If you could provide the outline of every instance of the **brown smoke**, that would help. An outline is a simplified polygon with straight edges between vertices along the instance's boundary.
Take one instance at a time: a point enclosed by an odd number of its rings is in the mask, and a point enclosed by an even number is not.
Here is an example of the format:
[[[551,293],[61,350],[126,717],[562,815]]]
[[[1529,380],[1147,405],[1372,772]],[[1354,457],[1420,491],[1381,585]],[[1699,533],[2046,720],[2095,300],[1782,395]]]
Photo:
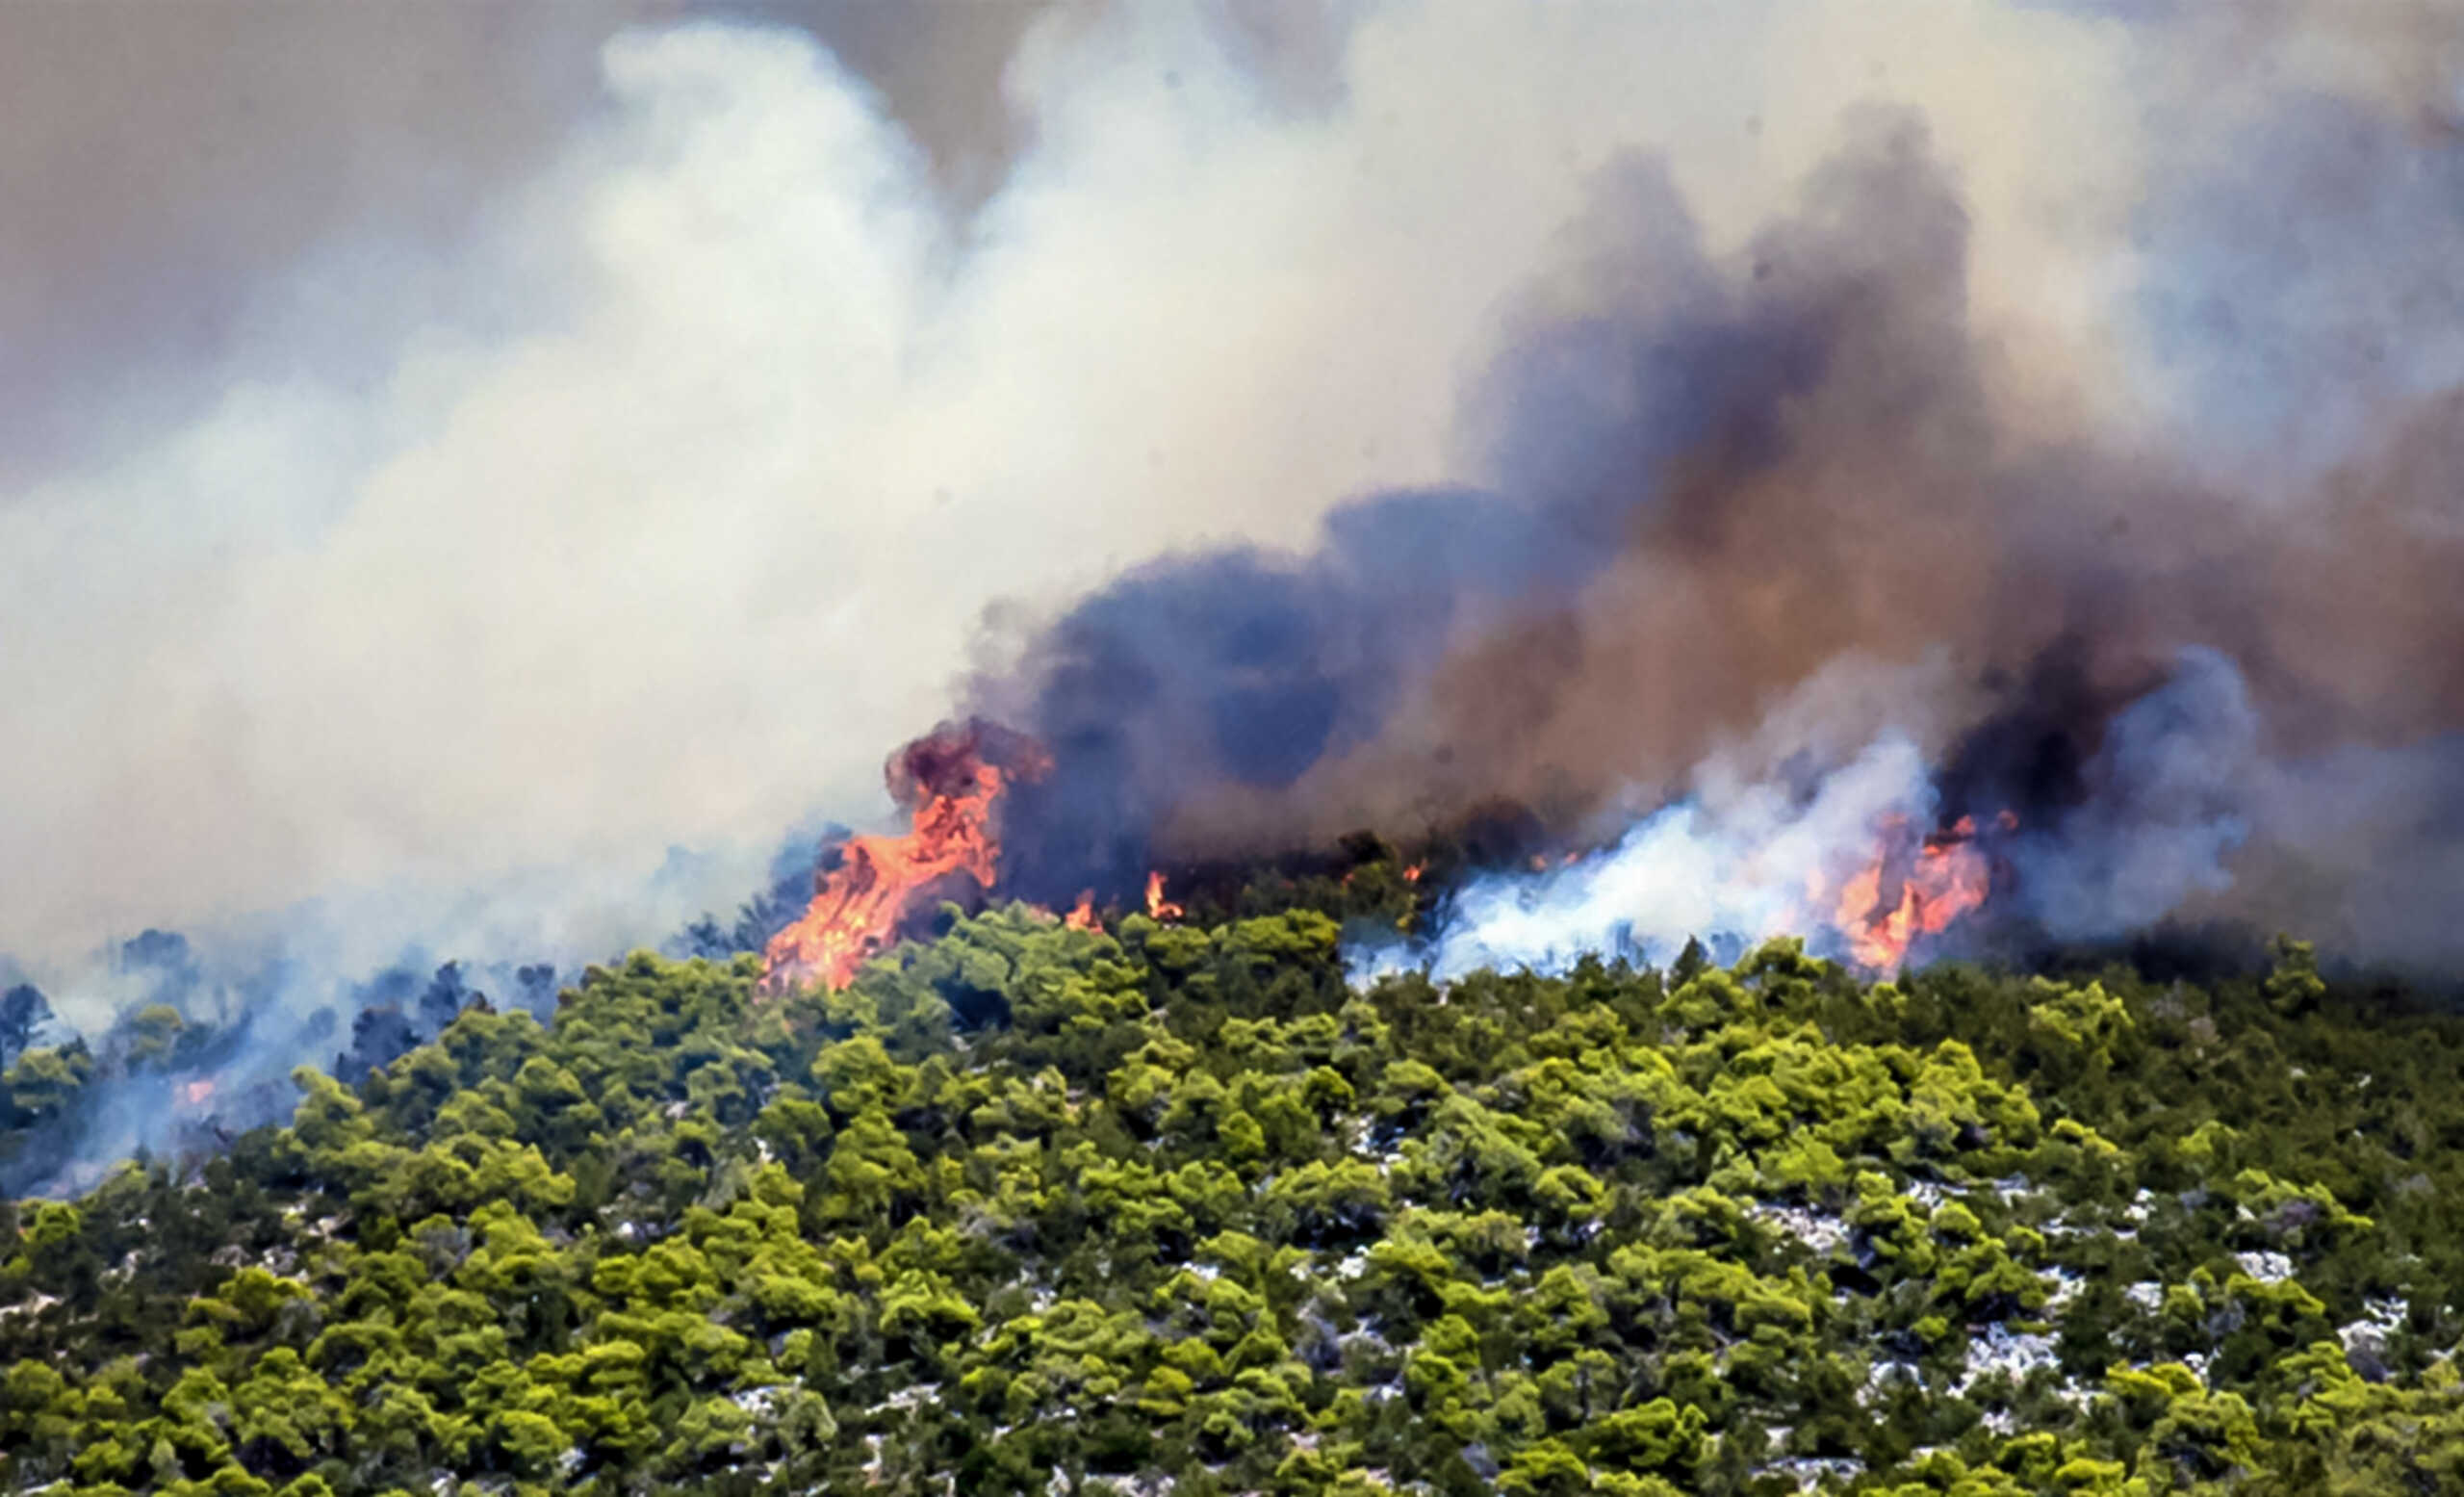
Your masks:
[[[2455,389],[2379,392],[2337,461],[2264,493],[2231,483],[2199,451],[2209,433],[2101,427],[2007,335],[1981,325],[1968,305],[1969,226],[1958,184],[1914,116],[1876,110],[1857,115],[1790,214],[1730,254],[1705,252],[1666,177],[1646,162],[1612,175],[1573,271],[1539,289],[1481,402],[1500,437],[1495,523],[1560,558],[1506,585],[1468,584],[1457,572],[1413,573],[1415,547],[1296,559],[1199,555],[1137,574],[1081,608],[1028,653],[1024,679],[988,684],[986,700],[1020,702],[1037,732],[1100,746],[1101,773],[1143,789],[1103,804],[1169,857],[1272,851],[1367,823],[1397,832],[1447,824],[1503,794],[1571,835],[1643,787],[1678,788],[1707,754],[1752,736],[1774,707],[1846,659],[1908,663],[1947,653],[1949,690],[1864,705],[1874,721],[1933,724],[1938,754],[1982,713],[2020,710],[2052,723],[2075,766],[2095,756],[2108,717],[2185,670],[2184,705],[2148,708],[2121,751],[2100,760],[2102,809],[2067,820],[2065,881],[2236,847],[2224,914],[2339,929],[2363,949],[2406,946],[2379,911],[2423,900],[2371,892],[2382,860],[2447,856],[2464,757],[2447,736],[2464,728],[2464,428]],[[2419,150],[2454,173],[2458,150],[2347,99],[2320,141],[2275,120],[2309,151],[2370,168]],[[1191,725],[1226,719],[1322,746],[1296,773],[1262,772],[1223,736],[1212,762]],[[1372,618],[1380,563],[1454,605],[1414,625],[1443,639],[1398,642]],[[2412,847],[2339,848],[2323,804]],[[1227,568],[1288,581],[1295,601],[1260,614],[1263,585],[1225,586]],[[2316,275],[2316,245],[2235,271]],[[2196,854],[2153,848],[2148,828],[2177,827]],[[2435,204],[2397,202],[2450,236]],[[2314,346],[2348,332],[2287,329]],[[2059,678],[2063,702],[2028,702]],[[2453,341],[2464,317],[2424,331]]]

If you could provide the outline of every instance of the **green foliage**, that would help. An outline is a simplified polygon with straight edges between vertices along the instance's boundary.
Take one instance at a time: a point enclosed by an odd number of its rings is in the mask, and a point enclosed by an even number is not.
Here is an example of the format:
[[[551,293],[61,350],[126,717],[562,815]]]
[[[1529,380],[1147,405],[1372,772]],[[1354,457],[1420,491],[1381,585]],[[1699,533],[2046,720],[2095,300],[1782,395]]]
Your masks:
[[[757,998],[757,965],[630,959],[591,972],[547,1024],[476,1007],[356,1086],[302,1071],[295,1117],[197,1166],[125,1168],[75,1201],[21,1201],[0,1213],[0,1479],[13,1490],[277,1494],[884,1490],[1273,1492],[1763,1493],[1823,1487],[1918,1497],[2464,1490],[2464,1382],[2453,1369],[2464,1272],[2464,1024],[2328,986],[2305,946],[2284,942],[2265,977],[2205,991],[2114,970],[2072,982],[1947,968],[1868,987],[1782,941],[1725,969],[1692,946],[1669,975],[1591,962],[1568,975],[1346,983],[1335,919],[1399,919],[1411,886],[1374,860],[1351,878],[1265,885],[1190,920],[1078,932],[1023,908],[988,911],[871,964],[847,992]],[[76,1046],[22,1052],[4,1077],[11,1127],[64,1116],[95,1064]],[[169,1010],[136,1014],[113,1039],[126,1066],[164,1065],[192,1040]]]

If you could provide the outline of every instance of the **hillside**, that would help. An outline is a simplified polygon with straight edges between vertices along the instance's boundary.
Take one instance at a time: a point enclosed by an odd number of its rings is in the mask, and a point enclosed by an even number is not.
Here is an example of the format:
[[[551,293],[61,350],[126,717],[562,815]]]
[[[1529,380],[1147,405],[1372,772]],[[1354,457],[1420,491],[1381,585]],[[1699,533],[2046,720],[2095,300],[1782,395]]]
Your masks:
[[[2264,979],[2162,984],[2119,968],[2060,981],[1950,966],[1873,984],[1779,942],[1720,968],[1690,953],[1667,972],[1591,964],[1570,976],[1347,982],[1337,925],[1395,894],[1388,867],[1349,889],[1254,890],[1245,907],[1082,931],[1017,905],[987,912],[869,965],[846,992],[757,996],[760,966],[635,956],[567,990],[549,1021],[474,1002],[442,1034],[352,1087],[303,1070],[296,1117],[192,1162],[128,1165],[82,1200],[0,1206],[0,1488],[63,1493],[694,1492],[1548,1493],[2425,1493],[2464,1489],[2464,1384],[2449,1357],[2464,1334],[2464,1022],[2379,994],[2331,992],[2291,944]],[[38,1049],[8,1075],[13,1097],[59,1059]]]

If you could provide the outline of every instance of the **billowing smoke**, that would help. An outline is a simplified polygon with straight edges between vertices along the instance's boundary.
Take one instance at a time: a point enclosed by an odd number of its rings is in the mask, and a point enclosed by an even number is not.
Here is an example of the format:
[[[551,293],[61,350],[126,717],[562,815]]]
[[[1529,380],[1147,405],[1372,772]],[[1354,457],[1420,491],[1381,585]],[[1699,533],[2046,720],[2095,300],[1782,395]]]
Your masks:
[[[2097,938],[2143,926],[2175,910],[2192,895],[2229,889],[2226,857],[2247,838],[2254,802],[2259,724],[2241,679],[2225,657],[2200,647],[2186,651],[2174,678],[2121,710],[2104,730],[2102,744],[2081,770],[2081,798],[2016,848],[2020,891],[2040,926],[2055,938]]]
[[[1781,782],[1711,789],[1650,814],[1603,851],[1551,870],[1476,879],[1457,894],[1434,940],[1418,956],[1441,979],[1483,968],[1561,971],[1587,954],[1665,962],[1695,939],[1730,945],[1811,931],[1830,956],[1847,954],[1829,935],[1823,891],[1836,889],[1867,852],[1876,828],[1892,820],[1932,820],[1935,797],[1922,756],[1907,738],[1881,738],[1801,797]],[[1397,952],[1373,947],[1362,953],[1372,965],[1396,960]]]
[[[1818,717],[1835,723],[1842,675],[1875,685],[1871,673],[1827,671],[1768,717],[1757,743],[1724,746],[1696,767],[1682,796],[1628,827],[1605,847],[1541,861],[1540,869],[1480,873],[1450,896],[1431,938],[1415,944],[1370,944],[1358,954],[1365,971],[1418,963],[1443,978],[1485,967],[1557,971],[1591,954],[1666,963],[1692,940],[1731,953],[1770,937],[1801,936],[1815,953],[1872,967],[1920,956],[1984,953],[2014,942],[2098,942],[2148,928],[2200,895],[2231,890],[2228,857],[2249,833],[2244,810],[2256,793],[2255,722],[2241,678],[2220,655],[2186,650],[2169,677],[2107,718],[2047,718],[2043,700],[2025,698],[1966,731],[1944,769],[1895,728],[1835,763],[1802,734]],[[2040,665],[2035,684],[2075,710],[2066,640]],[[1905,917],[1907,930],[1883,929],[1876,912]],[[1796,748],[1776,767],[1769,754],[1780,743]],[[2082,756],[2079,735],[2094,735],[2097,746]],[[1899,889],[1913,887],[1917,897],[1899,908]]]
[[[323,21],[295,56],[245,28],[205,44],[150,8],[75,8],[113,35],[2,48],[56,129],[0,142],[13,269],[0,300],[0,951],[97,1043],[136,1001],[123,944],[151,927],[188,932],[198,1012],[242,1015],[247,1070],[388,1049],[449,963],[501,1006],[523,979],[680,933],[678,949],[735,950],[782,924],[819,839],[777,857],[781,828],[879,819],[882,751],[958,709],[1042,737],[1057,768],[1014,806],[1011,875],[1024,893],[1125,892],[1149,862],[1278,851],[1369,825],[1403,840],[1507,798],[1592,872],[1552,875],[1576,907],[1610,906],[1610,848],[1761,849],[1773,868],[1900,816],[1918,836],[1961,817],[2035,934],[2076,940],[2166,911],[2284,925],[2372,958],[2464,958],[2446,894],[2464,875],[2464,118],[2455,21],[2442,7],[1799,4],[1766,7],[1353,6],[1303,26],[1273,7],[738,7],[725,24],[666,6],[491,23]],[[1740,885],[1630,928],[1762,924],[1779,906]],[[49,59],[96,46],[123,63],[87,98]]]
[[[2002,922],[2052,942],[2105,940],[2176,916],[2306,930],[2358,958],[2426,966],[2464,955],[2448,922],[2451,866],[2464,684],[2464,515],[2457,489],[2464,271],[2397,252],[2413,325],[2389,317],[2376,245],[2390,236],[2463,246],[2464,97],[2360,94],[2228,106],[2244,152],[2221,164],[2212,127],[2151,174],[2142,282],[2154,362],[2066,372],[1977,312],[1974,223],[1941,140],[1912,111],[1854,111],[1789,209],[1733,246],[1712,246],[1664,165],[1644,157],[1606,174],[1569,271],[1545,283],[1475,402],[1494,436],[1476,491],[1376,496],[1335,511],[1315,553],[1200,552],[1136,570],[1058,618],[980,689],[983,701],[1053,738],[1061,774],[1020,808],[1022,876],[1051,886],[1125,877],[1135,860],[1276,850],[1357,825],[1435,831],[1502,792],[1533,810],[1566,845],[1614,840],[1603,860],[1466,891],[1434,961],[1558,963],[1578,948],[1662,948],[1690,935],[1772,933],[1808,924],[1806,879],[1870,851],[1887,820],[1987,821]],[[1735,775],[1727,745],[1788,725],[1777,753],[1831,757],[1810,787],[1772,779],[1721,802],[1700,786]],[[1880,699],[1808,708],[1803,694],[1845,659],[1911,663],[1938,650],[1948,669],[1881,686]],[[2118,415],[2066,377],[2139,380]],[[2290,183],[2247,174],[2262,142],[2300,166]],[[2384,364],[2323,381],[2322,360]],[[2286,402],[2249,434],[2257,392]],[[1673,809],[1604,835],[1669,794]]]
[[[494,70],[436,101],[460,123],[367,124],[351,66],[460,73],[458,47],[375,29],[293,91],[267,82],[286,137],[331,124],[355,150],[274,151],[186,86],[185,30],[149,31],[140,6],[89,45],[164,50],[176,88],[140,67],[110,128],[216,142],[214,194],[151,192],[160,157],[131,146],[28,172],[11,225],[83,223],[118,245],[148,298],[109,295],[108,267],[61,247],[19,257],[46,293],[114,308],[179,302],[184,275],[213,327],[211,355],[97,316],[95,351],[9,337],[10,391],[43,396],[42,369],[102,362],[138,385],[181,387],[140,409],[63,400],[61,458],[0,489],[0,688],[13,705],[0,765],[0,943],[66,1006],[89,957],[141,930],[313,918],[368,971],[405,945],[575,962],[657,936],[756,884],[780,829],[809,814],[877,817],[882,751],[943,713],[988,607],[1042,609],[1142,556],[1225,535],[1298,541],[1331,503],[1385,477],[1446,476],[1454,389],[1607,145],[1685,122],[1630,116],[1633,67],[1564,73],[1601,36],[1507,25],[1481,10],[1377,14],[1306,66],[1218,15],[1006,11],[989,63],[972,35],[930,52],[972,60],[943,75],[907,51],[865,79],[799,29],[695,22],[588,35],[542,22],[493,39],[553,76],[497,132]],[[359,197],[364,182],[468,180],[450,214]],[[344,206],[329,243],[284,241],[299,200]],[[1548,105],[1462,133],[1466,101],[1540,99]],[[1003,130],[933,124],[988,107]],[[183,259],[183,237],[231,248]]]

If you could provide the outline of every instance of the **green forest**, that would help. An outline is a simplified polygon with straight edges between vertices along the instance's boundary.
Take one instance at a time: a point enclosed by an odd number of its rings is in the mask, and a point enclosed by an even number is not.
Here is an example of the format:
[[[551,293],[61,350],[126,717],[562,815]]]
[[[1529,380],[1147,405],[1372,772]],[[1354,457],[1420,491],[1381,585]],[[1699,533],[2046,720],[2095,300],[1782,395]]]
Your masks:
[[[1391,862],[1345,881],[1266,878],[1168,923],[1132,913],[1090,932],[1019,904],[942,916],[938,934],[875,960],[846,991],[757,997],[758,960],[631,958],[586,973],[540,1019],[475,995],[433,1040],[346,1082],[303,1068],[291,1119],[189,1158],[128,1161],[77,1200],[0,1202],[0,1489],[77,1494],[624,1493],[1616,1494],[1857,1492],[1964,1497],[2463,1492],[2464,1020],[2383,988],[2331,984],[2293,941],[2243,976],[2191,984],[2113,966],[2038,974],[1950,963],[1875,982],[1778,941],[1718,966],[1693,946],[1666,968],[1592,961],[1565,976],[1347,979],[1346,924],[1407,918],[1414,895]],[[7,1071],[0,1122],[22,1133],[60,1114],[90,1057],[32,1047]]]

